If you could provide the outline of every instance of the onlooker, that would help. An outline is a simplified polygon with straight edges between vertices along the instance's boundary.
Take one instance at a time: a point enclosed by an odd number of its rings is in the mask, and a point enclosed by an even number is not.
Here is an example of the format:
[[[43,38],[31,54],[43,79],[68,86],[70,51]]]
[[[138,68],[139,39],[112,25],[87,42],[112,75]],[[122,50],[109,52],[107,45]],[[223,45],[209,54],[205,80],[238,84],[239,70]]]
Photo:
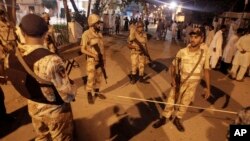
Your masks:
[[[240,38],[236,43],[237,51],[234,58],[233,62],[233,66],[231,70],[231,76],[232,78],[237,80],[238,81],[243,81],[244,76],[250,64],[250,33],[247,34],[241,37]],[[239,68],[239,72],[238,70]]]
[[[211,57],[210,62],[210,66],[212,69],[216,68],[217,64],[218,63],[220,58],[222,55],[222,50],[223,38],[223,34],[226,30],[226,26],[224,25],[222,25],[219,31],[216,32],[215,36],[214,36],[212,41],[209,47],[210,51],[210,55]]]
[[[226,46],[223,52],[222,60],[220,68],[223,73],[225,74],[227,73],[230,66],[232,62],[233,57],[237,50],[235,45],[238,40],[242,35],[244,30],[240,28],[238,30],[237,28],[237,33],[232,33],[232,34],[226,45]]]

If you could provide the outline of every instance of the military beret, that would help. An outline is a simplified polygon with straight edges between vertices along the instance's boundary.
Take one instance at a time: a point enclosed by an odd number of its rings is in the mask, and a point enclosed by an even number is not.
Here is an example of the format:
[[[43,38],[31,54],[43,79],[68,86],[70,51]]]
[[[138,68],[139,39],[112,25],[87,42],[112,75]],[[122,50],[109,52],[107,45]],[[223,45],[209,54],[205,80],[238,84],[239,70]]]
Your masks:
[[[44,19],[41,17],[37,15],[33,14],[28,14],[24,16],[21,21],[20,25],[19,25],[22,31],[29,36],[36,37],[41,37],[44,33],[48,31],[48,26]]]

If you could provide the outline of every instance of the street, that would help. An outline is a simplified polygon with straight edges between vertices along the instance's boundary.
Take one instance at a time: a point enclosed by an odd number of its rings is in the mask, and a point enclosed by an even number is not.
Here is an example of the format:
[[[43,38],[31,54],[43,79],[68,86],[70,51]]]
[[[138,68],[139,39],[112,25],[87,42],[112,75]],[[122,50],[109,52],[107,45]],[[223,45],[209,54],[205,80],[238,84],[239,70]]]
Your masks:
[[[86,63],[84,54],[74,59],[80,67],[74,67],[70,74],[70,78],[74,81],[77,87],[77,94],[75,102],[71,103],[73,112],[75,129],[75,141],[104,141],[108,140],[121,141],[131,140],[132,141],[222,141],[226,140],[227,131],[230,123],[232,123],[236,116],[233,112],[238,112],[243,107],[249,106],[249,101],[250,97],[249,86],[250,78],[246,77],[243,82],[238,82],[230,79],[220,72],[211,70],[211,90],[212,96],[207,101],[202,97],[204,81],[202,81],[196,93],[194,101],[192,106],[196,107],[209,108],[208,110],[204,110],[190,107],[182,120],[186,130],[185,132],[179,132],[173,124],[172,121],[168,121],[166,125],[155,130],[152,125],[162,112],[164,105],[152,102],[153,101],[165,102],[171,87],[170,73],[168,69],[177,51],[184,46],[182,42],[172,41],[171,37],[168,35],[165,41],[156,41],[155,36],[149,41],[148,48],[149,52],[153,60],[153,65],[146,67],[145,83],[138,82],[134,85],[129,84],[130,62],[130,53],[127,47],[127,39],[128,33],[123,32],[118,35],[104,36],[107,54],[106,63],[106,70],[108,75],[107,84],[103,80],[101,91],[108,98],[105,100],[96,99],[94,105],[89,105],[87,101],[87,97],[84,85],[86,81],[86,72],[85,67]],[[4,141],[22,141],[33,140],[36,135],[31,123],[31,120],[27,113],[27,102],[14,89],[9,83],[2,87],[5,93],[5,103],[7,108],[7,112],[17,117],[15,122],[8,125],[0,122],[0,139]],[[150,33],[155,34],[155,25],[150,25]],[[222,111],[214,111],[210,109],[217,109]]]

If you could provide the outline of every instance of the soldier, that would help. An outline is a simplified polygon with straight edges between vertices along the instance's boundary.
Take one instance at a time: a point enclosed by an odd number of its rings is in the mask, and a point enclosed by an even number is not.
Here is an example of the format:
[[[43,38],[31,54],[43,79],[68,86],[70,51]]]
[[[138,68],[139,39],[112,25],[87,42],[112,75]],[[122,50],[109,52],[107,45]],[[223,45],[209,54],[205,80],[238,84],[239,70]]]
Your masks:
[[[101,33],[100,32],[100,24],[101,22],[99,16],[95,14],[91,14],[88,18],[88,21],[89,29],[84,32],[82,36],[81,45],[81,52],[87,55],[87,67],[86,65],[87,73],[87,83],[86,88],[88,99],[89,104],[94,104],[94,98],[92,94],[93,89],[94,91],[94,96],[99,98],[102,99],[107,99],[104,95],[99,92],[101,81],[102,74],[105,75],[105,73],[101,70],[104,69],[104,66],[100,67],[97,67],[98,63],[102,60],[105,65],[105,52],[104,48],[103,37]],[[102,56],[99,58],[98,54]],[[97,51],[99,50],[100,52]]]
[[[133,84],[137,83],[136,82],[136,76],[137,68],[139,68],[139,81],[142,82],[144,81],[143,77],[144,75],[144,71],[145,63],[146,59],[144,54],[142,52],[140,47],[146,48],[147,46],[147,34],[144,32],[143,31],[144,26],[143,22],[139,21],[139,23],[138,21],[135,27],[133,24],[130,26],[130,30],[129,39],[128,37],[129,44],[128,46],[131,50],[131,68],[132,66],[131,73],[131,79],[130,83]]]
[[[70,102],[74,100],[75,96],[75,92],[69,81],[64,65],[63,61],[60,57],[46,49],[43,44],[43,40],[48,30],[48,26],[44,20],[40,16],[33,14],[28,14],[22,18],[20,26],[26,42],[22,47],[22,54],[17,47],[14,52],[9,55],[6,62],[8,61],[6,72],[9,79],[15,88],[20,94],[28,99],[28,112],[32,119],[33,126],[37,135],[36,140],[57,140],[70,141],[74,139],[72,137],[73,133],[73,120]]]
[[[48,31],[45,37],[44,45],[52,52],[55,53],[56,51],[56,45],[55,38],[54,33],[55,35],[55,30],[53,26],[51,24],[50,26],[49,20],[50,22],[50,18],[49,14],[44,12],[42,15],[42,17],[46,22],[48,25],[49,30]]]
[[[4,93],[1,86],[2,84],[6,84],[7,82],[7,81],[4,75],[4,66],[3,61],[4,57],[3,59],[4,55],[3,50],[0,50],[0,61],[1,59],[0,68],[0,121],[8,122],[12,122],[15,118],[8,114],[7,114],[5,105],[4,100],[5,96],[4,98]]]
[[[245,108],[243,108],[240,112],[239,110],[238,115],[234,122],[234,124],[239,125],[250,125],[250,106],[249,106]]]
[[[13,30],[10,25],[6,18],[6,16],[5,12],[1,9],[0,10],[0,62],[1,60],[0,67],[0,104],[0,120],[6,122],[10,122],[14,120],[15,118],[6,113],[6,108],[4,102],[4,93],[1,86],[2,84],[6,84],[7,83],[6,79],[4,75],[4,66],[3,61],[6,56],[6,53],[12,50],[15,44],[14,43],[15,38],[13,32]]]
[[[0,45],[4,52],[8,52],[12,50],[16,46],[15,41],[16,37],[15,39],[14,29],[11,25],[7,20],[6,15],[4,11],[0,9]]]
[[[205,98],[208,98],[210,95],[210,91],[209,68],[208,47],[203,42],[204,35],[201,31],[196,29],[190,32],[190,44],[185,48],[179,50],[176,56],[179,61],[174,60],[170,69],[172,78],[172,88],[167,100],[168,105],[165,108],[162,114],[162,117],[157,120],[153,125],[154,128],[158,128],[166,123],[166,120],[170,117],[172,113],[176,110],[175,118],[173,122],[179,131],[184,132],[185,130],[182,124],[181,120],[184,114],[186,113],[187,107],[192,101],[197,87],[200,81],[202,74],[202,70],[204,73],[207,89],[205,94]],[[180,83],[177,83],[175,77],[177,72],[180,72],[181,76],[180,77]],[[186,107],[181,106],[175,107],[172,105],[175,103],[180,104]],[[178,92],[175,87],[180,86]],[[178,69],[176,70],[177,65]]]

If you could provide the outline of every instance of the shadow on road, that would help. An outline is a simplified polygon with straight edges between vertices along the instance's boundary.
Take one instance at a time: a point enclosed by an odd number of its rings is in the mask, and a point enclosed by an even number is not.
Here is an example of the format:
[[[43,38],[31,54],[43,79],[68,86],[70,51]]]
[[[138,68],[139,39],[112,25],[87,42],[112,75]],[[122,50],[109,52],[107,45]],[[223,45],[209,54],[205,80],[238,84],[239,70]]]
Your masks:
[[[28,116],[28,111],[27,106],[25,106],[23,107],[19,109],[18,109],[10,114],[12,116],[16,118],[14,122],[10,123],[6,123],[0,122],[0,139],[4,137],[18,129],[20,127],[27,124],[31,123],[31,119],[29,115]]]
[[[144,131],[152,122],[158,118],[159,114],[157,111],[157,107],[154,103],[146,102],[139,102],[125,110],[122,105],[117,105],[109,107],[101,111],[93,116],[94,117],[88,118],[78,119],[74,121],[77,131],[76,130],[77,135],[76,140],[79,141],[101,141],[105,140],[118,141],[127,141],[131,139],[135,136]],[[163,131],[159,131],[161,136],[165,136],[166,140],[168,140],[167,136],[165,135]],[[158,99],[158,98],[149,99],[149,100]],[[132,94],[133,96],[137,94]],[[147,136],[149,135],[144,135]]]

